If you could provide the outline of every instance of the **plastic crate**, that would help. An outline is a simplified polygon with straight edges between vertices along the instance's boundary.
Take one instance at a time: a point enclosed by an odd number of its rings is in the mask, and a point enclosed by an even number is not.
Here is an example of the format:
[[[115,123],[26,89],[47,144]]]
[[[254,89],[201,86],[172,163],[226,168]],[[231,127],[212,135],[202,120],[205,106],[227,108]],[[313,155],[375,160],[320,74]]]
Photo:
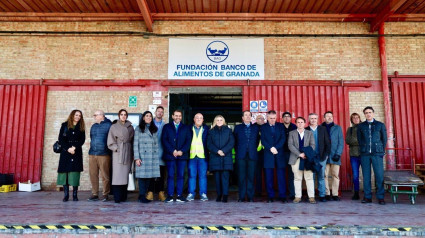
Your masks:
[[[5,193],[15,191],[17,190],[17,184],[14,184],[10,185],[4,185],[0,187],[0,192]]]

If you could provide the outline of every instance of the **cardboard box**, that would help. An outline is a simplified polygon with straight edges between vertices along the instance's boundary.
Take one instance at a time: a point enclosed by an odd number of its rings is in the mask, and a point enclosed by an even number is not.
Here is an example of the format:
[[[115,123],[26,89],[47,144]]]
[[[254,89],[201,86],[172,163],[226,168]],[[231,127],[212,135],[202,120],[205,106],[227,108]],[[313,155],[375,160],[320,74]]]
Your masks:
[[[20,181],[19,186],[19,191],[23,191],[30,192],[41,190],[41,187],[40,182],[32,183],[28,182],[22,183]]]

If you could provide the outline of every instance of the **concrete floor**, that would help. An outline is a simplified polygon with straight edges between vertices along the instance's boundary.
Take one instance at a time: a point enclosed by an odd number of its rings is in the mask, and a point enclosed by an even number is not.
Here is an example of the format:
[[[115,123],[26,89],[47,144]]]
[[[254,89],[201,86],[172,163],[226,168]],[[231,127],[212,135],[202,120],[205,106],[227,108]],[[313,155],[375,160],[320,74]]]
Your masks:
[[[97,224],[112,225],[118,234],[122,234],[122,227],[130,227],[146,231],[147,227],[151,227],[158,235],[161,231],[173,233],[173,229],[181,229],[185,230],[187,226],[200,226],[204,232],[210,232],[207,226],[280,227],[296,226],[303,227],[327,227],[328,231],[341,231],[337,234],[351,235],[358,234],[382,235],[383,233],[369,232],[376,229],[413,227],[416,232],[405,235],[425,235],[425,195],[419,195],[415,205],[411,205],[406,195],[400,197],[397,204],[392,204],[387,193],[387,205],[383,206],[376,203],[368,204],[362,204],[358,201],[351,201],[351,193],[344,193],[340,202],[330,202],[313,204],[305,203],[295,204],[291,203],[283,204],[279,202],[266,203],[264,198],[259,198],[253,203],[237,203],[237,193],[232,193],[228,203],[216,203],[214,194],[209,194],[210,201],[204,202],[197,200],[181,204],[174,203],[168,204],[156,201],[148,204],[141,204],[137,202],[137,193],[130,193],[128,202],[116,204],[112,201],[106,202],[87,202],[90,192],[79,192],[79,202],[62,202],[63,192],[12,192],[0,194],[0,225],[28,225],[71,224],[82,225]],[[4,229],[0,230],[0,234],[15,233]],[[179,231],[178,234],[193,234],[194,231],[188,232]],[[312,233],[291,233],[285,235],[299,235]],[[323,235],[338,233],[319,233]],[[230,235],[224,231],[223,235]],[[240,231],[238,235],[244,235]]]

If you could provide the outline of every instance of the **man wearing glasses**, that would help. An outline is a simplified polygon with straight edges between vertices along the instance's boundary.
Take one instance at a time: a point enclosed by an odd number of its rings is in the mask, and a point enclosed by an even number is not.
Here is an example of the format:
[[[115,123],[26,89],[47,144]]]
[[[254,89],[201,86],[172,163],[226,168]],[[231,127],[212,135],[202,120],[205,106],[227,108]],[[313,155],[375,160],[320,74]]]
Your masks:
[[[95,201],[99,200],[99,171],[100,169],[103,184],[102,199],[104,202],[108,200],[108,195],[110,192],[110,179],[111,159],[110,152],[107,146],[107,139],[109,130],[111,126],[111,122],[107,117],[106,119],[103,110],[97,110],[94,114],[95,123],[92,126],[90,132],[90,138],[91,138],[89,154],[89,171],[90,179],[92,187],[92,196],[87,200],[91,201]]]

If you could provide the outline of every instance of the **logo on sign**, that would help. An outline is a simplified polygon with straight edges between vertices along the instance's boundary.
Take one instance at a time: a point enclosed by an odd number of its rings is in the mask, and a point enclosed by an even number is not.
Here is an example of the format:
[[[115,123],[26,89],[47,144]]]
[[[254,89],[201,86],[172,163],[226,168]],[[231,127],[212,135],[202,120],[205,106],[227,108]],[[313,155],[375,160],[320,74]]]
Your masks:
[[[268,108],[268,105],[267,100],[263,100],[259,101],[259,111],[262,112],[267,112]]]
[[[229,54],[229,49],[227,45],[224,42],[220,41],[213,41],[207,46],[206,51],[206,55],[210,61],[211,60],[212,62],[219,63],[224,61],[228,58]]]
[[[258,101],[250,101],[250,111],[253,112],[258,112]]]

